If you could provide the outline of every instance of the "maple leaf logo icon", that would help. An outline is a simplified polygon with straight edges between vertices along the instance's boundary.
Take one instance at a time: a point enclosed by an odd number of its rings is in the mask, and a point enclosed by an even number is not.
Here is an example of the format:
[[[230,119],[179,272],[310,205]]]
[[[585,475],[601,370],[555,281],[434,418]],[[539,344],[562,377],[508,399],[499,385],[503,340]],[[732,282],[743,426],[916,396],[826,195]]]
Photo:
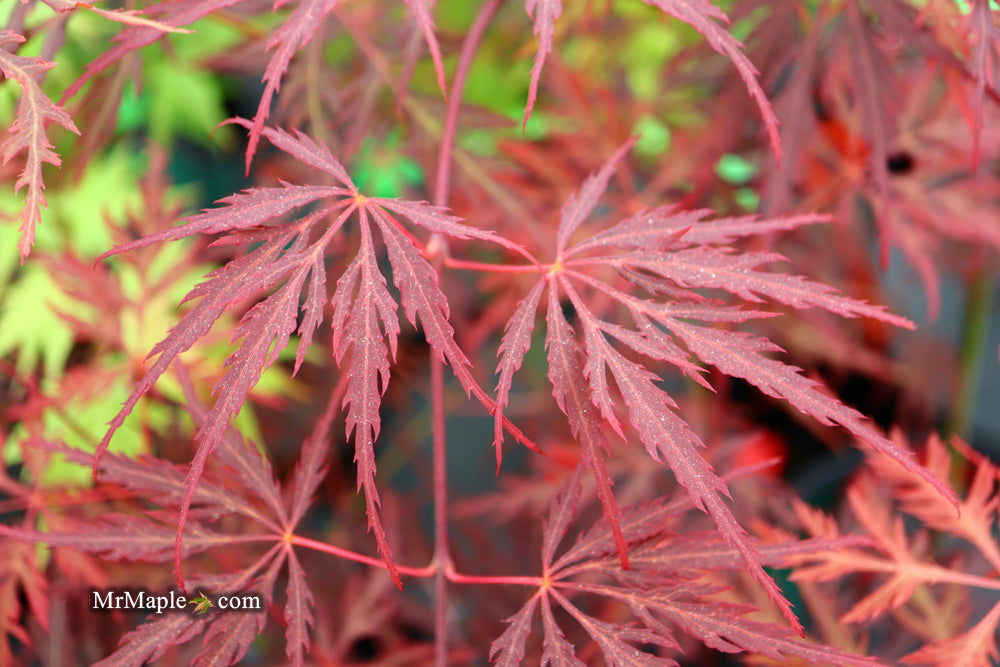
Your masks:
[[[199,591],[198,596],[192,599],[187,603],[190,605],[195,605],[194,609],[194,613],[200,615],[204,614],[211,608],[215,606],[215,605],[205,593]]]

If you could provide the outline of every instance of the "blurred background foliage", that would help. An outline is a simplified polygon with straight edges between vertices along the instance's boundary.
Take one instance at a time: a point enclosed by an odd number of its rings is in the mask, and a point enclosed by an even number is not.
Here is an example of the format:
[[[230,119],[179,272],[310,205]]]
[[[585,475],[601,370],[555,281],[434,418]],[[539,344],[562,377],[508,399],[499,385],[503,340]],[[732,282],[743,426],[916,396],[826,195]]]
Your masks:
[[[42,436],[92,448],[99,428],[119,407],[133,370],[164,334],[181,298],[214,264],[193,262],[189,242],[172,242],[148,251],[139,261],[119,257],[103,264],[101,281],[81,286],[80,272],[67,271],[67,256],[86,266],[135,228],[133,218],[151,204],[142,193],[153,154],[163,152],[165,192],[157,205],[175,214],[163,226],[251,183],[286,176],[288,165],[272,154],[257,162],[251,179],[242,178],[242,134],[220,123],[233,116],[252,117],[261,89],[260,72],[265,62],[264,38],[284,19],[280,13],[219,13],[189,26],[195,33],[170,35],[116,66],[117,74],[99,79],[100,95],[121,97],[111,121],[100,126],[109,139],[91,146],[85,142],[103,117],[86,91],[68,104],[71,111],[96,125],[81,124],[83,139],[56,132],[56,148],[70,168],[46,168],[48,206],[39,229],[35,256],[21,267],[16,256],[17,225],[0,224],[0,354],[23,376],[37,377],[40,392],[73,397],[62,407],[82,429],[55,414],[53,406],[41,407]],[[475,159],[522,167],[566,181],[575,176],[530,147],[557,145],[572,133],[598,145],[602,132],[640,135],[635,159],[648,165],[663,165],[671,184],[662,191],[729,215],[757,211],[768,156],[760,147],[691,154],[692,141],[712,123],[714,77],[692,75],[688,62],[725,69],[727,62],[690,58],[706,46],[697,32],[637,0],[568,3],[558,25],[558,51],[546,75],[552,98],[574,107],[570,112],[556,104],[540,104],[522,132],[521,121],[534,48],[519,6],[505,9],[490,30],[473,65],[465,95],[469,122],[463,122],[458,145]],[[330,143],[364,191],[376,196],[426,198],[434,150],[412,139],[435,130],[443,105],[429,58],[416,58],[407,95],[400,99],[370,56],[372,52],[385,56],[400,35],[384,25],[404,25],[405,9],[400,2],[396,24],[385,22],[384,10],[351,5],[353,27],[373,35],[368,54],[360,54],[351,26],[332,23],[298,59],[275,104],[274,114]],[[119,26],[87,12],[75,12],[67,23],[65,42],[51,59],[59,64],[45,77],[44,89],[57,99],[119,31]],[[478,7],[466,0],[438,0],[435,17],[448,71]],[[938,320],[922,319],[924,333],[954,348],[962,337],[963,281],[946,273],[944,312]],[[144,398],[149,405],[116,436],[112,447],[142,452],[153,433],[171,424],[171,412]],[[891,304],[908,316],[921,309],[922,296],[905,264],[896,255],[882,285]],[[230,350],[227,339],[218,338],[189,350],[184,359],[205,379],[218,372]],[[277,365],[267,370],[254,395],[258,402],[279,401],[307,390]],[[995,411],[981,408],[995,399],[996,367],[987,363],[972,431],[1000,432]],[[746,40],[767,14],[762,7],[737,16],[731,30]],[[0,124],[10,124],[19,91],[7,82],[0,86]],[[7,434],[4,456],[16,463],[27,430],[20,424]],[[252,408],[240,413],[239,426],[251,439],[261,436]],[[1,188],[0,211],[13,218],[21,198]],[[31,15],[28,31],[60,17],[41,7]],[[38,33],[18,53],[40,55],[46,46]],[[99,370],[78,387],[73,371],[83,363]],[[993,315],[982,349],[996,349],[998,325]],[[162,396],[176,400],[179,390],[165,377]],[[347,121],[360,108],[371,112],[356,128]],[[389,78],[403,75],[406,63],[390,62]],[[610,29],[594,31],[592,25],[610,17]],[[597,94],[582,92],[581,76]],[[599,98],[617,90],[613,105]],[[817,3],[807,2],[802,11],[816,12]],[[105,289],[106,300],[95,299],[93,291]],[[13,2],[0,9],[4,21]],[[314,100],[315,89],[330,96]],[[717,3],[729,11],[736,3]]]

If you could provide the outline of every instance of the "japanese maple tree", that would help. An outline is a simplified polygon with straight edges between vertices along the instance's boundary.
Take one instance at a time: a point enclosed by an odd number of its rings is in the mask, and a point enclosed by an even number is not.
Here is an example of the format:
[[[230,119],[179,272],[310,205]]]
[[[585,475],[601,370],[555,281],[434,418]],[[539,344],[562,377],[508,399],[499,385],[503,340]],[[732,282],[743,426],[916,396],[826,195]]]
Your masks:
[[[0,310],[11,323],[33,308],[45,316],[37,328],[0,325],[0,385],[6,468],[0,478],[0,664],[85,660],[101,665],[283,663],[638,665],[704,664],[710,653],[791,664],[991,664],[999,619],[998,466],[959,436],[969,431],[982,354],[1000,235],[999,11],[988,2],[611,0],[601,2],[410,0],[181,0],[108,3],[20,0],[0,33],[0,73],[17,87],[3,156],[21,221],[0,263]],[[863,469],[839,471],[841,523],[806,503],[789,468],[848,442],[865,453]],[[942,313],[941,275],[962,275],[969,292],[960,348],[924,363],[921,325]],[[91,603],[100,591],[138,587],[186,595],[184,611],[99,613]],[[184,163],[183,132],[203,144],[199,160],[226,177],[225,196],[197,212]],[[889,307],[883,277],[897,248],[924,285],[926,312]],[[150,159],[129,164],[112,186],[88,179],[139,145]],[[213,599],[258,594],[263,609],[222,611]],[[954,400],[935,395],[926,378],[940,367],[952,376]],[[849,391],[848,373],[876,392],[897,392],[896,406]]]

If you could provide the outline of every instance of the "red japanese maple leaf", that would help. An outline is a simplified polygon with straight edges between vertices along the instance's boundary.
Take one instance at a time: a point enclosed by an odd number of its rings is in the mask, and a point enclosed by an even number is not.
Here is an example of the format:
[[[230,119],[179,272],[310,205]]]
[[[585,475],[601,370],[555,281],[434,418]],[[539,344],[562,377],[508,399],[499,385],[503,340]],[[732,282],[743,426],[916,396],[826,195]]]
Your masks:
[[[2,47],[24,43],[24,37],[9,31],[2,31],[0,35],[0,72],[8,79],[14,80],[22,90],[14,122],[0,150],[4,164],[23,151],[26,157],[24,166],[15,183],[15,192],[26,188],[26,197],[21,217],[21,239],[19,246],[22,263],[29,253],[34,241],[35,229],[40,220],[42,207],[48,206],[43,192],[45,187],[42,171],[45,162],[59,167],[62,162],[46,135],[46,124],[54,122],[79,135],[78,129],[62,107],[55,104],[45,95],[36,79],[56,64],[38,58],[14,55]]]
[[[186,502],[191,516],[183,528],[183,557],[239,545],[270,544],[262,554],[237,571],[213,575],[204,574],[191,578],[192,589],[214,592],[258,592],[270,605],[278,575],[287,570],[285,597],[286,654],[291,664],[301,665],[309,649],[313,599],[303,569],[288,537],[294,534],[326,472],[331,428],[344,388],[336,389],[309,437],[304,441],[290,492],[284,492],[275,481],[270,461],[255,446],[230,428],[224,428],[212,466],[191,494],[183,468],[152,456],[132,458],[110,453],[101,459],[96,478],[109,488],[119,487],[148,499],[154,506],[143,513],[106,513],[97,519],[67,519],[43,532],[26,527],[0,525],[0,535],[17,540],[3,546],[28,546],[22,542],[34,542],[98,554],[109,560],[168,562],[178,556],[175,550],[177,530],[172,521],[177,503]],[[194,613],[151,614],[143,625],[122,637],[117,650],[97,664],[108,666],[141,665],[159,658],[170,646],[186,643],[204,632],[204,647],[193,663],[201,665],[227,665],[240,661],[267,622],[266,606],[261,612],[236,614]],[[185,372],[179,374],[188,402],[188,410],[198,424],[204,426],[209,413],[196,399]],[[59,444],[47,446],[80,466],[91,464],[91,454]],[[214,525],[223,517],[243,521],[239,532],[224,532]],[[28,589],[30,601],[35,604],[35,590]]]
[[[519,247],[493,234],[467,226],[441,208],[422,202],[366,197],[359,192],[343,167],[326,148],[303,135],[266,128],[263,133],[276,147],[332,178],[337,185],[291,185],[251,189],[221,200],[225,205],[188,218],[186,224],[114,248],[103,257],[156,243],[197,234],[226,234],[213,243],[256,247],[212,273],[184,298],[198,301],[151,351],[152,363],[114,419],[95,453],[95,470],[112,437],[139,400],[182,352],[190,348],[224,312],[273,289],[244,314],[232,338],[241,344],[226,362],[226,372],[213,388],[217,398],[197,433],[199,446],[186,478],[177,531],[176,562],[179,568],[183,528],[207,458],[216,450],[231,419],[238,413],[254,385],[297,331],[300,337],[294,371],[300,368],[328,301],[325,259],[330,241],[356,213],[360,247],[339,278],[334,291],[332,323],[334,356],[348,378],[345,399],[348,437],[354,433],[359,489],[365,491],[370,529],[393,577],[400,584],[379,515],[374,446],[380,428],[379,405],[389,381],[389,357],[395,353],[399,327],[395,304],[378,267],[375,240],[376,231],[384,244],[406,316],[415,327],[418,321],[435,355],[450,366],[463,388],[492,411],[495,404],[471,376],[469,360],[455,342],[447,301],[438,284],[436,273],[399,218],[429,231],[461,239],[482,239],[514,249]],[[507,427],[524,445],[534,445],[508,421]],[[290,222],[279,222],[297,211]]]
[[[604,521],[579,534],[575,542],[557,558],[557,552],[577,514],[581,496],[580,467],[553,500],[543,530],[542,551],[543,585],[508,622],[508,629],[491,644],[490,655],[495,664],[513,667],[522,663],[536,613],[540,608],[543,633],[542,665],[583,665],[553,614],[553,607],[560,607],[595,641],[608,665],[676,665],[675,661],[647,652],[651,646],[678,652],[677,631],[695,637],[709,647],[726,653],[752,652],[780,661],[796,655],[812,664],[875,665],[875,661],[797,639],[788,628],[743,618],[755,608],[711,597],[724,589],[701,579],[728,570],[740,570],[744,566],[742,553],[710,532],[677,537],[665,526],[691,508],[691,498],[663,499],[629,508],[622,512],[620,531],[631,549],[631,568],[623,571],[615,554],[617,539]],[[851,535],[767,544],[757,548],[761,562],[779,567],[790,557],[851,547],[860,541]],[[573,598],[594,596],[621,602],[631,611],[634,623],[606,622],[587,613]]]
[[[764,354],[781,350],[769,341],[727,327],[756,318],[771,317],[777,313],[743,309],[708,297],[694,289],[722,291],[756,304],[767,299],[796,308],[818,307],[847,317],[866,316],[911,329],[913,324],[876,306],[836,294],[834,289],[799,276],[766,272],[758,267],[783,259],[777,254],[757,252],[736,253],[727,245],[736,239],[825,221],[824,216],[804,215],[767,220],[748,217],[705,220],[709,211],[680,211],[668,206],[641,212],[570,246],[570,239],[596,205],[609,180],[633,141],[626,142],[562,207],[555,260],[528,293],[512,317],[500,349],[497,420],[501,418],[514,374],[529,348],[532,326],[543,292],[549,294],[546,315],[549,376],[554,395],[582,449],[584,460],[592,470],[623,567],[629,564],[625,538],[604,459],[609,450],[602,423],[625,438],[618,405],[627,407],[627,420],[653,459],[667,463],[698,507],[712,517],[725,540],[740,553],[753,576],[760,581],[794,627],[800,627],[777,586],[761,566],[758,552],[725,503],[728,488],[699,453],[703,441],[676,412],[677,403],[658,383],[660,377],[631,357],[637,355],[672,365],[700,384],[711,389],[694,357],[732,377],[740,378],[825,424],[839,424],[878,451],[884,452],[932,486],[952,504],[958,503],[952,491],[869,424],[861,414],[822,391],[821,384],[800,374],[800,370]],[[590,302],[608,298],[632,316],[634,329],[603,319]],[[576,327],[564,315],[564,297],[575,313]],[[627,287],[640,287],[652,297],[635,296]],[[499,448],[503,431],[497,426],[495,445]],[[598,270],[612,279],[594,276]],[[614,387],[623,400],[615,401]],[[592,253],[622,250],[612,254]]]

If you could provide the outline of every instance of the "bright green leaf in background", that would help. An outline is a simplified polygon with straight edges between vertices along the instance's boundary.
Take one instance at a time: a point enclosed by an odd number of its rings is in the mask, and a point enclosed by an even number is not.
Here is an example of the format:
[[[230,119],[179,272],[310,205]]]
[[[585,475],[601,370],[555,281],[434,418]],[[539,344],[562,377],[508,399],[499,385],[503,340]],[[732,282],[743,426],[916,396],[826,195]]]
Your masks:
[[[51,277],[48,268],[38,263],[30,263],[25,266],[16,281],[0,293],[0,357],[17,352],[16,366],[19,372],[30,375],[41,362],[43,377],[46,382],[60,376],[73,344],[73,334],[69,327],[55,312],[59,309],[73,311],[74,302],[61,291]]]
[[[168,146],[176,136],[184,136],[208,146],[217,144],[219,140],[230,143],[232,134],[227,128],[221,128],[214,142],[210,141],[213,129],[227,117],[224,106],[221,88],[217,77],[189,63],[167,61],[161,59],[148,64],[144,69],[143,104],[148,105],[148,127],[150,136],[159,144]]]
[[[727,154],[722,156],[716,166],[716,173],[720,178],[728,183],[736,185],[742,185],[747,183],[757,175],[757,166],[738,155],[734,154]]]
[[[74,397],[62,405],[61,410],[47,409],[43,419],[44,427],[43,437],[51,441],[61,441],[72,447],[91,452],[103,436],[103,426],[113,418],[132,390],[128,375],[112,369],[102,376],[108,378],[108,383],[87,395]],[[45,469],[40,480],[43,485],[69,484],[76,486],[89,486],[91,482],[91,471],[77,464],[69,463],[61,456],[54,456]],[[109,451],[133,456],[143,453],[145,440],[139,419],[129,419],[112,438]],[[134,411],[154,430],[164,429],[173,421],[174,411],[166,406],[143,398]],[[18,426],[7,440],[4,456],[7,465],[19,462],[21,453],[20,443],[26,435],[22,427]]]
[[[407,156],[400,153],[398,149],[401,138],[399,129],[393,129],[378,146],[370,137],[366,139],[355,158],[355,166],[352,172],[352,177],[359,190],[370,196],[392,198],[404,196],[410,186],[420,185],[423,181],[423,173],[419,164]]]

